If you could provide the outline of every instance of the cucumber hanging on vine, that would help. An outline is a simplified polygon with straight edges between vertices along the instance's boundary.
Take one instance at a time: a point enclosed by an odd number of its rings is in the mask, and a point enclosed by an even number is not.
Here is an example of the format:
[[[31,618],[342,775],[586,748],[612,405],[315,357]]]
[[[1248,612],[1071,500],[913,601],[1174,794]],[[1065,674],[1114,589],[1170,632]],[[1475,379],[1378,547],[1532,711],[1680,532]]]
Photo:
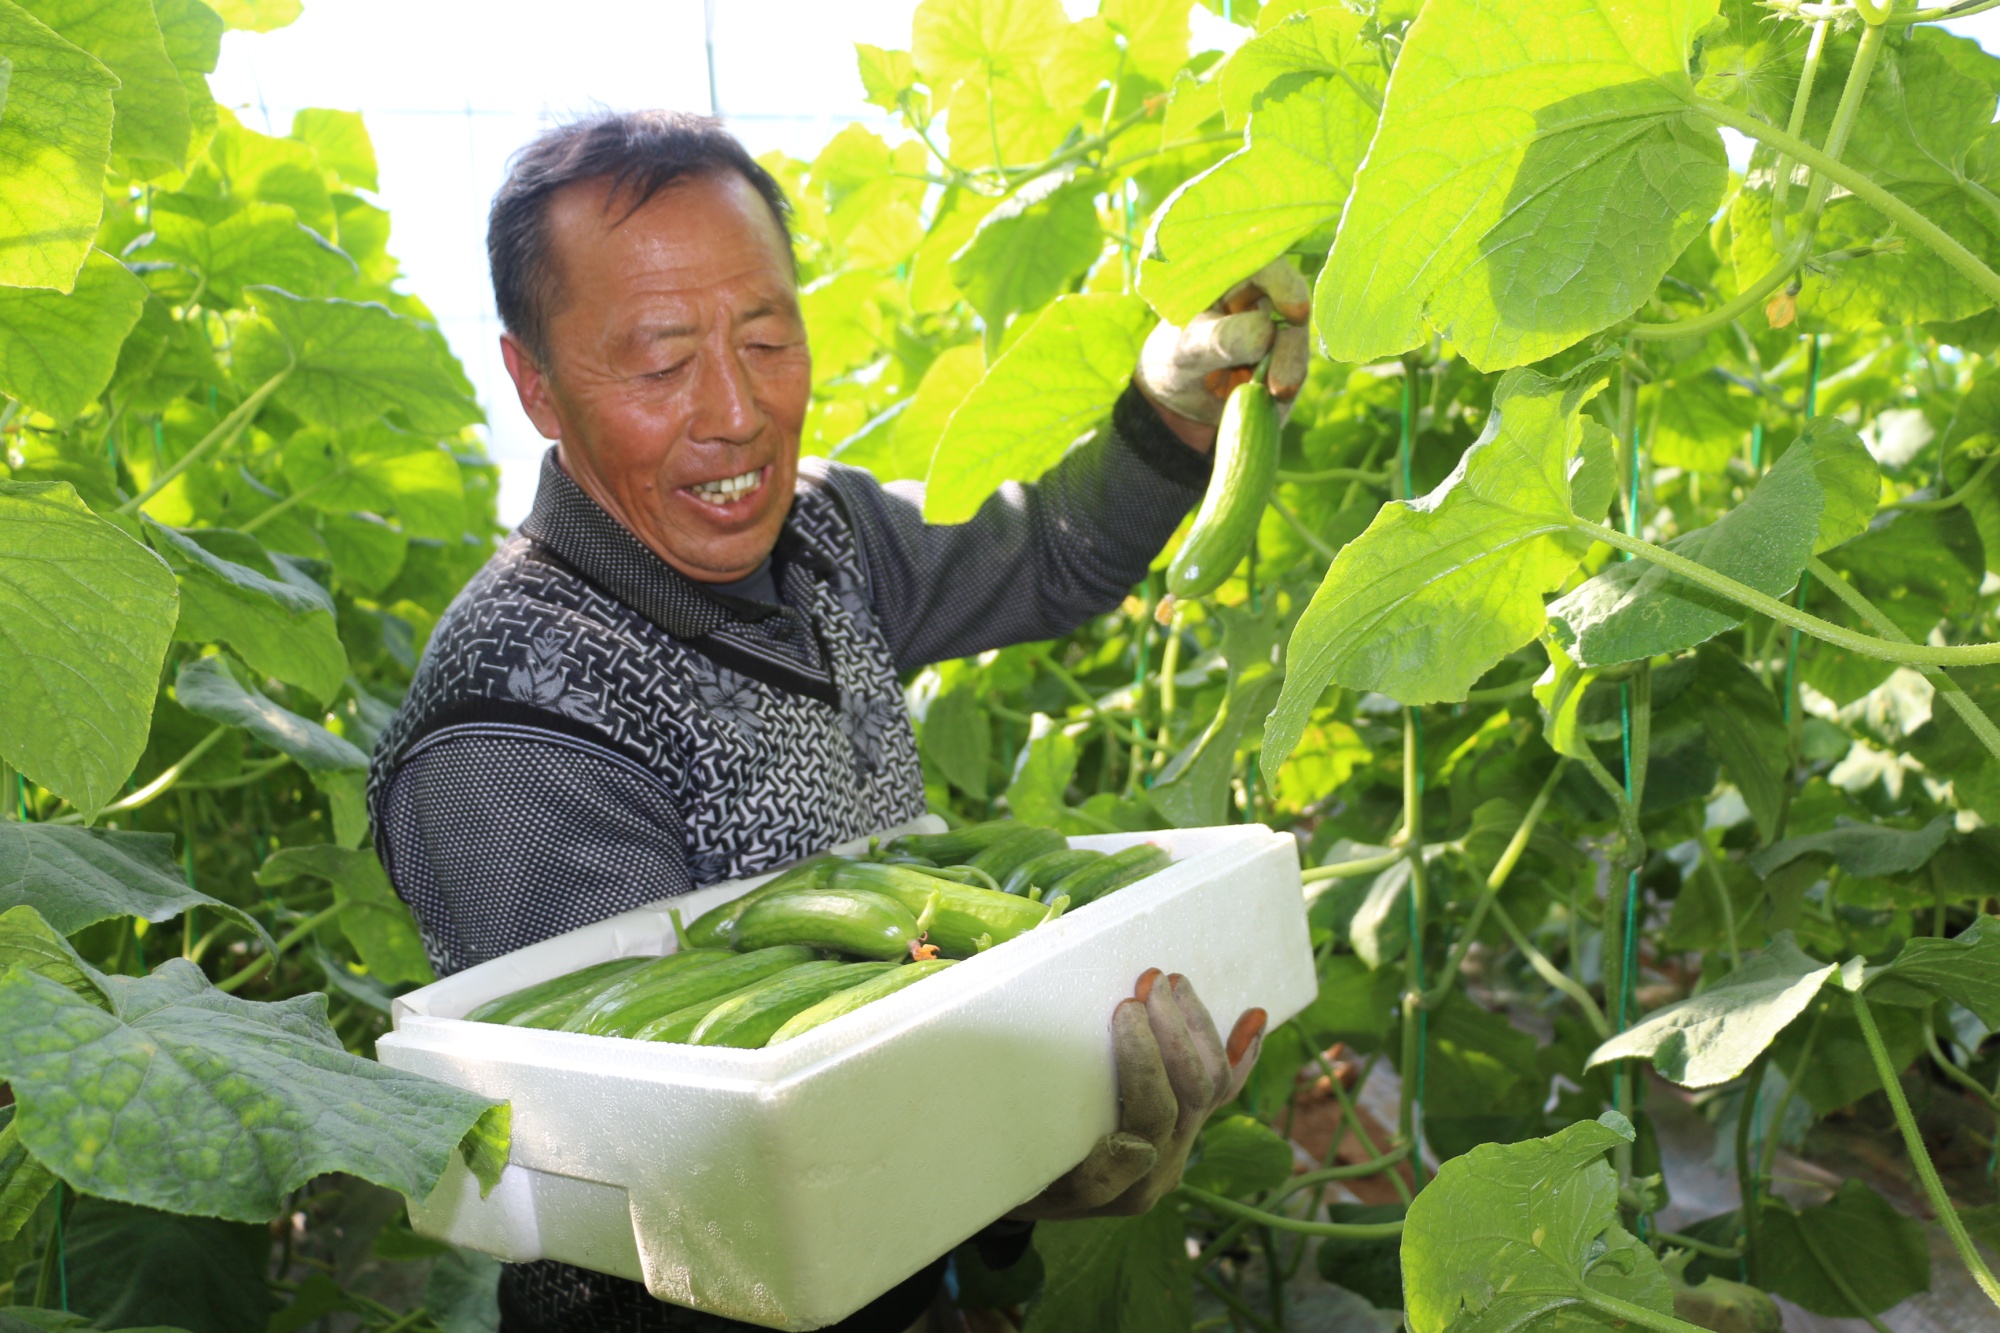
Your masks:
[[[1201,597],[1219,587],[1248,551],[1276,476],[1281,445],[1277,405],[1265,383],[1254,377],[1234,388],[1226,401],[1218,431],[1213,473],[1191,530],[1168,568],[1168,589],[1178,599]]]

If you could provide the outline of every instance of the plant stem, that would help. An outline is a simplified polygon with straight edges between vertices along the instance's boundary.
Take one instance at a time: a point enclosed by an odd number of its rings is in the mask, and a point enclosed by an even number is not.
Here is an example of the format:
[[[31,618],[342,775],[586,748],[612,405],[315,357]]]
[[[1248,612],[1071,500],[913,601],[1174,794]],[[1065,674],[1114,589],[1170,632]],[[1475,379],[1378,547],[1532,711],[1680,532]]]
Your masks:
[[[1673,1316],[1584,1287],[1581,1296],[1582,1302],[1619,1320],[1661,1333],[1706,1333],[1700,1327]]]
[[[1742,1257],[1743,1251],[1740,1245],[1732,1248],[1713,1244],[1681,1233],[1669,1231],[1655,1232],[1655,1239],[1670,1246],[1686,1249],[1703,1256],[1721,1259],[1736,1259]]]
[[[1301,1191],[1329,1181],[1366,1178],[1383,1172],[1406,1158],[1411,1150],[1409,1144],[1399,1144],[1381,1155],[1366,1162],[1327,1167],[1295,1177],[1273,1201],[1274,1205]],[[1365,1144],[1366,1138],[1360,1132],[1358,1124],[1350,1121],[1349,1127]]]
[[[1195,1277],[1233,1312],[1263,1333],[1285,1333],[1237,1295],[1231,1292],[1203,1268],[1196,1268]]]
[[[1372,857],[1362,858],[1304,870],[1301,875],[1302,881],[1308,883],[1334,879],[1348,878],[1377,873],[1393,865],[1404,857],[1405,853],[1401,849]]]
[[[1496,901],[1492,910],[1516,947],[1545,982],[1575,1002],[1601,1040],[1611,1037],[1610,1026],[1602,1010],[1584,986],[1558,968],[1538,949],[1501,905]]]
[[[1856,1018],[1913,1163],[1938,1221],[1945,1229],[1963,1264],[1990,1301],[2000,1307],[2000,1284],[1974,1246],[1926,1151],[1917,1125],[1864,995],[1857,988],[1849,992]]]
[[[181,783],[181,791],[207,791],[228,789],[252,784],[292,762],[291,756],[280,754],[242,771],[232,777],[203,781]]]
[[[1987,480],[2000,464],[2000,451],[1986,458],[1972,477],[1963,485],[1950,494],[1927,500],[1900,500],[1881,506],[1886,510],[1911,510],[1935,512],[1957,507],[1965,503],[1970,493]],[[1940,481],[1943,482],[1943,471],[1940,467]]]
[[[1959,0],[1959,3],[1893,14],[1887,20],[1888,24],[1899,25],[1938,22],[1984,12],[2000,6],[2000,0]]]
[[[1769,1132],[1763,1134],[1758,1157],[1758,1180],[1760,1190],[1773,1179],[1775,1160],[1785,1119],[1799,1083],[1809,1065],[1827,1008],[1821,1007],[1814,1015],[1798,1057],[1785,1081],[1786,1085],[1770,1117]]]
[[[1744,1230],[1748,1281],[1753,1285],[1760,1285],[1759,1273],[1762,1254],[1761,1183],[1750,1153],[1750,1128],[1759,1111],[1758,1103],[1765,1069],[1771,1057],[1768,1048],[1754,1059],[1746,1072],[1735,1130],[1735,1151],[1739,1193],[1739,1214]]]
[[[1058,678],[1065,687],[1084,704],[1089,716],[1105,725],[1107,729],[1130,743],[1156,749],[1156,743],[1137,730],[1115,721],[1094,696],[1068,672],[1055,663],[1047,653],[1036,655],[1036,660]]]
[[[1293,484],[1310,484],[1340,481],[1357,481],[1371,485],[1381,485],[1387,483],[1389,478],[1387,473],[1357,468],[1337,467],[1320,471],[1303,473],[1279,470],[1276,475],[1278,481]]]
[[[279,957],[341,911],[344,905],[337,901],[308,918],[276,941],[275,947],[238,972],[218,984],[216,988],[231,994],[271,967]]]
[[[1380,1223],[1340,1223],[1304,1221],[1266,1211],[1183,1183],[1176,1192],[1188,1200],[1221,1215],[1243,1220],[1253,1224],[1298,1234],[1354,1240],[1387,1239],[1402,1235],[1404,1223],[1401,1219]]]
[[[1705,837],[1699,839],[1701,860],[1715,887],[1725,928],[1726,942],[1733,969],[1741,966],[1741,952],[1732,896]]]
[[[1687,580],[1774,620],[1842,648],[1867,656],[1914,667],[2000,664],[2000,642],[1940,647],[1896,642],[1851,631],[1816,617],[1653,543],[1634,538],[1603,525],[1572,519],[1573,530],[1652,562]]]
[[[1422,1001],[1427,1009],[1435,1009],[1448,997],[1471,945],[1476,939],[1495,900],[1523,854],[1567,764],[1567,758],[1560,756],[1485,882],[1481,896],[1452,950],[1436,984]]]
[[[1338,550],[1326,542],[1311,530],[1274,492],[1267,497],[1267,502],[1310,548],[1325,559],[1332,560],[1338,555]]]
[[[2000,276],[1934,223],[1861,172],[1836,161],[1809,144],[1732,107],[1696,96],[1689,100],[1693,108],[1710,119],[1779,150],[1805,163],[1831,182],[1842,186],[1890,219],[1962,273],[1991,298],[2000,301]]]
[[[1416,708],[1404,709],[1404,826],[1400,836],[1410,867],[1408,895],[1409,939],[1405,961],[1399,1102],[1399,1138],[1415,1147],[1421,1143],[1421,1120],[1427,1050],[1427,1010],[1423,1008],[1424,989],[1423,955],[1427,922],[1427,879],[1423,845],[1421,719]],[[1412,1171],[1420,1188],[1423,1180],[1421,1152],[1412,1152]]]
[[[1919,667],[1920,671],[1931,679],[1938,692],[1991,754],[2000,759],[2000,729],[1970,697],[1961,683],[1944,670],[1932,667]],[[1910,643],[1908,636],[1863,594],[1815,555],[1808,561],[1808,569],[1818,580],[1867,624],[1892,641]]]
[[[292,365],[287,365],[254,391],[196,444],[165,470],[139,495],[119,506],[118,514],[133,514],[190,466],[212,451],[233,444],[264,404],[291,373]]]
[[[1822,17],[1813,26],[1786,131],[1794,137],[1801,137],[1831,20]],[[1776,160],[1772,189],[1771,224],[1774,239],[1781,250],[1786,248],[1783,214],[1789,196],[1792,162],[1781,153]],[[1801,237],[1810,235],[1814,228],[1807,226],[1801,230]]]
[[[173,787],[180,776],[230,730],[226,725],[214,729],[171,766],[158,775],[151,782],[99,811],[99,817],[144,806]],[[47,821],[52,824],[74,824],[83,822],[83,815],[71,812]]]
[[[1991,1110],[2000,1114],[2000,1099],[1953,1062],[1939,1046],[1934,1027],[1927,1022],[1924,1026],[1924,1034],[1928,1052],[1938,1068],[1952,1080],[1971,1093]]]

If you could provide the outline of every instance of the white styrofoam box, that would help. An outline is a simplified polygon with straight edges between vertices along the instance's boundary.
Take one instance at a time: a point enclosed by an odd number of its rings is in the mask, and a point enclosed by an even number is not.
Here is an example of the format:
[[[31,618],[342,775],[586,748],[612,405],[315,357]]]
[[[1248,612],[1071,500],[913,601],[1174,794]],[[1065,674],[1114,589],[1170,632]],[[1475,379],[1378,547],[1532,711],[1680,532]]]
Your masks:
[[[675,941],[664,902],[620,915],[460,973],[397,1000],[394,1030],[377,1043],[382,1062],[512,1102],[513,1155],[500,1184],[487,1199],[457,1159],[436,1190],[409,1210],[417,1231],[516,1262],[545,1257],[643,1281],[657,1298],[780,1329],[816,1329],[845,1317],[1045,1188],[1116,1126],[1116,1090],[1109,1017],[1148,966],[1186,974],[1225,1032],[1241,1010],[1262,1006],[1276,1025],[1305,1008],[1317,992],[1294,839],[1255,825],[1074,838],[1072,844],[1109,851],[1150,839],[1168,848],[1174,862],[1151,877],[777,1047],[749,1050],[656,1043],[465,1022],[460,1016],[491,997],[612,957],[671,952]],[[671,901],[689,919],[762,879],[721,884]]]

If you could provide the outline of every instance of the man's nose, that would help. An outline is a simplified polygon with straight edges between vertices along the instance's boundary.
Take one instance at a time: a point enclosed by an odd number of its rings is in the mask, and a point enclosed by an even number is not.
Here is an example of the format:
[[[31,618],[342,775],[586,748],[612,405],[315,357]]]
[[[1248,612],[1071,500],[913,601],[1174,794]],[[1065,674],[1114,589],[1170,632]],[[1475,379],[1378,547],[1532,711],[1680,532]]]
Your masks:
[[[702,377],[691,427],[694,439],[732,444],[747,444],[761,432],[763,415],[757,404],[752,381],[736,349],[724,346],[701,358]]]

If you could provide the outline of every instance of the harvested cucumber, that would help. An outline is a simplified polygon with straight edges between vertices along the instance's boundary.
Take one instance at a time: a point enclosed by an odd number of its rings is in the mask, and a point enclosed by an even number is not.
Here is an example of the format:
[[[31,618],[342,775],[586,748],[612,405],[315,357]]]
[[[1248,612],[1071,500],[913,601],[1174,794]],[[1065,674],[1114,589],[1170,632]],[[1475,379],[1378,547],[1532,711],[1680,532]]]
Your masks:
[[[919,933],[916,914],[895,898],[864,888],[830,887],[819,891],[795,890],[772,895],[752,905],[736,923],[733,933],[737,947],[746,950],[786,944],[805,945],[857,957],[881,960],[906,960]]]
[[[792,970],[716,1005],[687,1038],[694,1045],[752,1048],[764,1046],[776,1031],[796,1015],[835,994],[897,968],[894,963],[874,962],[837,965],[818,971]]]
[[[572,1016],[564,1028],[604,1036],[629,1036],[654,1019],[702,1001],[711,1001],[815,958],[813,951],[800,945],[739,954],[710,950],[694,951],[685,957],[701,957],[703,961],[657,972],[650,968],[622,979]]]
[[[896,967],[849,989],[838,992],[793,1016],[771,1036],[767,1044],[776,1045],[906,987],[954,964],[953,960],[940,958],[918,961]]]

